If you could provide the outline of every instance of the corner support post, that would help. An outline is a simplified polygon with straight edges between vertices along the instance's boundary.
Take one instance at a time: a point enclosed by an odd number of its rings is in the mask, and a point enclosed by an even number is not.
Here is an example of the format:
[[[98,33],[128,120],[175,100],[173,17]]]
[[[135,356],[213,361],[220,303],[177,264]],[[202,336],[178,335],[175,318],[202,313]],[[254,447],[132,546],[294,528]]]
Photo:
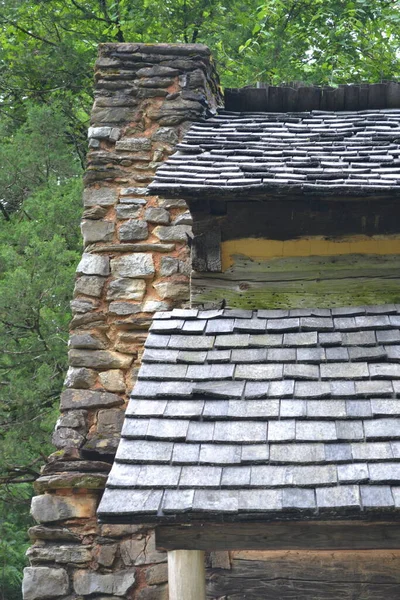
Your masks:
[[[168,572],[169,594],[169,600],[206,600],[205,577],[204,551],[198,550],[175,550],[168,552]]]

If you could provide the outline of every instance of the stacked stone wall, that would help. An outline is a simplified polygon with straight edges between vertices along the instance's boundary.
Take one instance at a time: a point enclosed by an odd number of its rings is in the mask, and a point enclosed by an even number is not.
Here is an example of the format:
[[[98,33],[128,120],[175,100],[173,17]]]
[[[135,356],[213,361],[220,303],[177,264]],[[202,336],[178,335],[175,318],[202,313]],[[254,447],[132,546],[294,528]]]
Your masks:
[[[153,529],[145,525],[97,525],[95,512],[116,450],[128,395],[134,384],[152,314],[156,311],[185,306],[189,298],[191,216],[183,200],[168,200],[146,194],[146,186],[152,181],[155,170],[172,153],[189,125],[210,115],[222,103],[218,80],[208,49],[200,45],[105,44],[101,46],[95,72],[95,99],[89,131],[89,151],[85,182],[82,230],[84,249],[77,271],[69,345],[69,367],[61,400],[61,413],[52,439],[57,451],[50,457],[35,485],[32,514],[37,523],[29,532],[33,543],[28,552],[30,565],[25,572],[23,588],[25,600],[64,599],[116,600],[122,598],[141,600],[163,600],[167,598],[166,555],[155,550]]]

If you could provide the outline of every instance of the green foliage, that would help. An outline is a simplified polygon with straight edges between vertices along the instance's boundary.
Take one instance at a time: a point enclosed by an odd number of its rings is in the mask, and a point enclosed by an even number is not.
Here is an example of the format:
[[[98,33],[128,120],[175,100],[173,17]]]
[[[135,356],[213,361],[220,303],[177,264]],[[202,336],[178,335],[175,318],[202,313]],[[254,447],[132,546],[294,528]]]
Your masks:
[[[79,231],[81,186],[80,181],[86,150],[86,134],[92,97],[92,70],[99,42],[199,42],[209,44],[224,86],[238,87],[260,81],[276,84],[293,80],[330,85],[360,81],[373,82],[400,77],[399,51],[400,15],[397,4],[391,0],[33,0],[2,0],[0,16],[0,541],[0,600],[20,600],[20,580],[27,540],[28,510],[31,489],[29,482],[37,478],[41,458],[52,450],[49,442],[57,413],[58,398],[66,368],[66,345],[74,267],[81,253]]]
[[[270,0],[262,5],[257,13],[252,35],[240,49],[243,55],[243,65],[245,69],[251,64],[256,67],[256,76],[264,81],[277,84],[296,80],[310,83],[336,85],[341,83],[364,82],[378,82],[400,77],[400,56],[398,52],[400,37],[400,13],[396,4],[390,0],[299,0]]]

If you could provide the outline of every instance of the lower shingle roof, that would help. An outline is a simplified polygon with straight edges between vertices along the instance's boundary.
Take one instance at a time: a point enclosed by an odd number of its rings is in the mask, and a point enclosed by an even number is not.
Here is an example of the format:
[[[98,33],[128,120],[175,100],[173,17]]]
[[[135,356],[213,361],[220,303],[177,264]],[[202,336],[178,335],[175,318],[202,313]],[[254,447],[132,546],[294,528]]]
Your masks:
[[[176,309],[166,313],[156,313],[145,347],[142,367],[128,407],[117,454],[98,513],[101,521],[184,521],[216,517],[228,520],[295,518],[300,514],[309,517],[343,518],[349,515],[361,518],[400,509],[400,304],[337,309],[295,310],[231,310],[209,311]]]

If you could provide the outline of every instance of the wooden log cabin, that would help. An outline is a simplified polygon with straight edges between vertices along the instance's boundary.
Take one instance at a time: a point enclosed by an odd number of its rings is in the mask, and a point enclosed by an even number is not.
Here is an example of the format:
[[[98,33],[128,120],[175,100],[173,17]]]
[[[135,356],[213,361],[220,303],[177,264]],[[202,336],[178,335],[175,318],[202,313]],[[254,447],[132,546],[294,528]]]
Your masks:
[[[120,445],[99,510],[100,519],[109,522],[155,522],[157,546],[169,552],[170,600],[205,599],[204,551],[232,551],[233,560],[242,558],[241,569],[211,579],[209,597],[303,599],[356,598],[398,598],[400,589],[397,567],[399,558],[400,448],[400,345],[400,210],[398,202],[400,179],[400,110],[381,105],[379,109],[317,110],[306,103],[282,113],[282,97],[276,112],[258,101],[268,90],[249,90],[259,103],[253,106],[247,90],[228,95],[228,105],[215,116],[191,126],[176,151],[157,171],[149,193],[186,199],[193,217],[191,308],[155,313],[138,378],[126,415]],[[238,589],[236,577],[245,578],[249,587]]]
[[[33,544],[24,584],[24,600],[167,600],[397,600],[400,596],[400,234],[400,84],[345,86],[334,89],[288,86],[227,90],[223,102],[209,50],[201,45],[104,44],[100,47],[84,197],[84,254],[78,269],[70,346],[70,365],[54,440],[57,449],[36,484],[32,513],[39,524],[31,529]]]

